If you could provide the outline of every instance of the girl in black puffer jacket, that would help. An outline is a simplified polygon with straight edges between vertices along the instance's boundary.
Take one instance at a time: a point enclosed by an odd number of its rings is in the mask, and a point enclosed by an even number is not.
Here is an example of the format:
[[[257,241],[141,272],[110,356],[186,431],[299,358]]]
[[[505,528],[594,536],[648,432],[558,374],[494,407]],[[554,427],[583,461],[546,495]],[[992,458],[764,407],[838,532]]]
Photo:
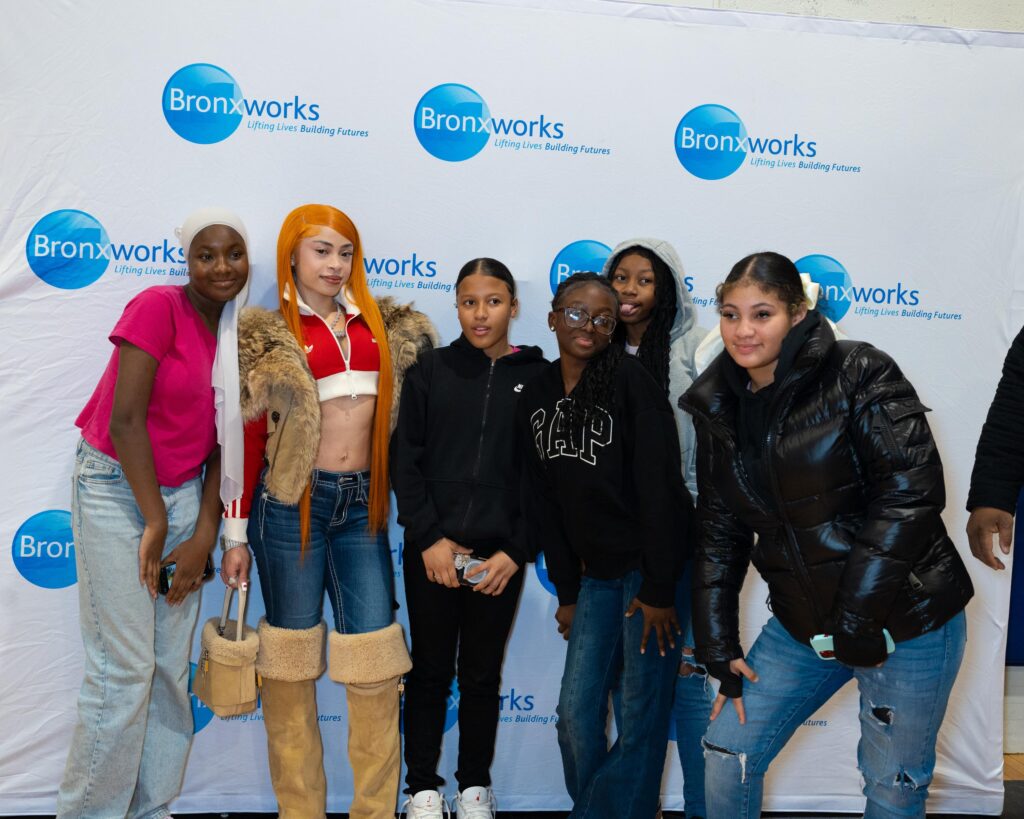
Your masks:
[[[836,340],[828,324],[807,307],[798,272],[789,258],[761,252],[738,262],[717,292],[725,350],[679,401],[694,416],[697,433],[699,544],[695,562],[694,619],[697,656],[722,683],[706,738],[708,819],[733,819],[759,816],[764,771],[797,727],[853,676],[860,686],[862,738],[858,754],[868,800],[866,817],[922,816],[935,759],[935,739],[965,646],[964,606],[973,593],[969,576],[939,517],[945,502],[942,468],[920,400],[891,358],[868,344]],[[738,595],[750,561],[767,581],[774,614],[744,660],[738,634]],[[823,640],[814,637],[833,635],[834,654]]]

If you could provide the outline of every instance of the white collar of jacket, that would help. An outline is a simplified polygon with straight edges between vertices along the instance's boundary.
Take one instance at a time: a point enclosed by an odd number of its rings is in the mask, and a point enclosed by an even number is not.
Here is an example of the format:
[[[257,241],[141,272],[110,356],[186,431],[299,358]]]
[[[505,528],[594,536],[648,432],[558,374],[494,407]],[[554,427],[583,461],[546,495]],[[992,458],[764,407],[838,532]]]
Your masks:
[[[354,301],[354,297],[349,288],[343,287],[335,301],[342,306],[348,318],[350,319],[361,314],[361,311]],[[315,315],[315,311],[305,303],[298,292],[296,292],[296,300],[300,314],[309,316]],[[291,284],[286,281],[284,289],[284,300],[291,300]]]

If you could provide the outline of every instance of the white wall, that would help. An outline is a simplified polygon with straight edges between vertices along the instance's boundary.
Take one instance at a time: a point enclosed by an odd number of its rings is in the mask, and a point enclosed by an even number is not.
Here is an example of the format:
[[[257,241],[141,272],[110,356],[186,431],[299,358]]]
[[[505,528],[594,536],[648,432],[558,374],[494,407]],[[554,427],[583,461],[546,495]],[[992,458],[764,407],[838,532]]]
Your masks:
[[[850,20],[928,25],[973,29],[982,29],[1004,31],[1024,31],[1024,4],[1018,0],[884,0],[710,0],[704,3],[697,0],[645,0],[656,4],[768,13],[792,14]]]

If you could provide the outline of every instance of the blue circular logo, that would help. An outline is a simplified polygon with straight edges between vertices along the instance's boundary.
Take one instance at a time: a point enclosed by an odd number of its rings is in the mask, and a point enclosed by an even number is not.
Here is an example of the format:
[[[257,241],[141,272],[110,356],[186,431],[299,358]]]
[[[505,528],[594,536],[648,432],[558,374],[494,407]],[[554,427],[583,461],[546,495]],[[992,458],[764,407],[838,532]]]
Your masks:
[[[433,156],[449,162],[463,161],[474,156],[484,148],[491,134],[491,120],[488,106],[481,96],[474,90],[462,84],[450,83],[436,86],[425,93],[416,106],[414,117],[414,128],[417,138],[424,149]]]
[[[739,116],[729,108],[715,104],[706,104],[694,108],[685,114],[678,124],[675,134],[675,150],[678,159],[685,169],[698,178],[709,180],[722,179],[734,173],[743,163],[746,157],[747,131]]]
[[[851,307],[851,297],[852,279],[842,264],[832,257],[820,254],[812,254],[801,258],[795,262],[798,271],[809,275],[821,288],[817,305],[819,311],[834,322],[841,320]]]
[[[557,591],[555,586],[549,577],[543,552],[539,552],[534,565],[537,577],[544,589],[548,591],[552,595],[557,597]]]
[[[194,680],[197,669],[197,663],[190,662],[189,667],[189,676],[188,689],[190,697],[191,710],[193,721],[193,734],[197,733],[207,726],[211,721],[215,713],[193,693],[193,688]]]
[[[611,248],[603,243],[592,240],[579,240],[571,243],[562,248],[555,257],[550,268],[550,285],[552,293],[556,291],[559,284],[575,273],[583,271],[590,271],[600,274],[606,261],[611,254]]]
[[[244,114],[244,100],[239,86],[230,74],[216,66],[204,63],[196,63],[181,68],[171,76],[164,88],[162,98],[163,113],[168,124],[180,137],[197,144],[211,144],[227,139],[238,127]]]
[[[80,210],[62,209],[50,213],[41,218],[32,229],[26,242],[26,256],[30,269],[47,284],[63,289],[76,289],[92,284],[105,272],[110,260],[110,243],[108,235],[102,224],[94,217]]]
[[[37,586],[50,589],[64,588],[76,584],[77,574],[70,512],[62,510],[48,510],[34,515],[24,522],[15,534],[12,549],[14,566],[25,579]]]

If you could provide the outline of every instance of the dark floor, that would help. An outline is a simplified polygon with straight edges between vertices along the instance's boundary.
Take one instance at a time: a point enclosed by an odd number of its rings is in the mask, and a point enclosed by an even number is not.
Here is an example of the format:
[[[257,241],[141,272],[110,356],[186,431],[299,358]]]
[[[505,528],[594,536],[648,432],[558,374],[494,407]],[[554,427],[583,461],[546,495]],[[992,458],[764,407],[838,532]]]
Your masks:
[[[1024,781],[1010,781],[1005,783],[1005,801],[1002,819],[1024,819]],[[524,813],[498,812],[499,819],[564,819],[565,814],[561,812],[538,812]],[[791,814],[771,813],[764,816],[773,819],[835,819],[845,819],[852,814],[841,815],[820,813],[808,814]],[[188,819],[271,819],[272,814],[234,814],[190,814]],[[928,819],[959,819],[964,815],[958,817],[942,814],[929,814]],[[666,812],[663,819],[682,819],[684,813]],[[345,819],[346,814],[328,814],[329,819]]]

